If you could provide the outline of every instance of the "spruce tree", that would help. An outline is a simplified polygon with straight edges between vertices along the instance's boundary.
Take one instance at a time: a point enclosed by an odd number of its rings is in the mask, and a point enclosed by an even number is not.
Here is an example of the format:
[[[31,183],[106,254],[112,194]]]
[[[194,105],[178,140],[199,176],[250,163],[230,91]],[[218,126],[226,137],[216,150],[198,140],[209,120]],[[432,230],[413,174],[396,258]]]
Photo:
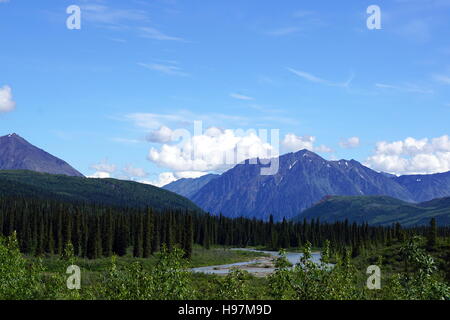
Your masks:
[[[151,209],[148,209],[148,211],[145,217],[144,232],[143,256],[145,258],[149,258],[152,253],[152,248],[153,220],[153,213]]]
[[[434,218],[433,217],[430,221],[430,225],[427,237],[427,249],[430,250],[430,251],[435,249],[436,248],[437,238],[437,230],[436,219]]]
[[[184,257],[187,259],[191,259],[192,255],[193,243],[193,226],[192,219],[191,215],[187,215],[186,218],[185,226],[184,230],[183,243]]]

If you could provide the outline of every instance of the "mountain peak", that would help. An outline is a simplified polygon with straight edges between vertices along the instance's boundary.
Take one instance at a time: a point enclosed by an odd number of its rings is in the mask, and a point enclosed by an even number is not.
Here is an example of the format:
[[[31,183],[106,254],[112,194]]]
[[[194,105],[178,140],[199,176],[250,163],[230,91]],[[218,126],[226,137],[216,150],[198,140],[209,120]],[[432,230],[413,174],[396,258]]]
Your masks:
[[[12,138],[21,137],[17,134],[15,133],[11,133],[5,136],[1,137],[0,138],[6,138],[4,137],[8,138]]]
[[[54,174],[61,174],[71,176],[77,176],[82,177],[83,175],[64,161],[33,145],[15,133],[10,133],[10,134],[0,137],[0,170],[26,170]]]
[[[297,157],[311,158],[322,159],[322,157],[315,153],[307,149],[303,149],[294,153],[293,154]]]

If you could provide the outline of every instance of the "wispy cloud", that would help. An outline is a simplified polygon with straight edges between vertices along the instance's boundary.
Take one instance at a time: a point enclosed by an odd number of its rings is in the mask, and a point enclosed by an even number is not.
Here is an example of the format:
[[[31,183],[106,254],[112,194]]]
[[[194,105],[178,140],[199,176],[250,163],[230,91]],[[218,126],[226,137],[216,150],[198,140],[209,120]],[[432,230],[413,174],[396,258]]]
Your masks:
[[[412,84],[399,85],[395,85],[382,83],[377,83],[376,82],[375,87],[382,89],[386,89],[399,91],[416,93],[427,94],[431,94],[435,92],[431,89],[416,85]]]
[[[119,9],[100,4],[87,4],[81,6],[83,18],[87,21],[91,22],[104,24],[115,25],[122,23],[126,21],[136,21],[143,22],[149,20],[145,11],[130,9]]]
[[[179,37],[170,36],[154,28],[150,27],[141,27],[139,29],[141,33],[141,37],[145,38],[156,39],[154,40],[173,41],[181,41],[186,42],[185,40]]]
[[[314,13],[313,11],[303,10],[298,10],[293,13],[293,17],[297,18],[301,18],[308,17],[314,15]]]
[[[433,78],[436,82],[447,85],[450,85],[450,77],[445,75],[441,75],[435,74],[437,75],[433,75]]]
[[[143,10],[114,8],[106,5],[101,2],[89,3],[81,5],[83,21],[84,20],[114,29],[125,30],[130,30],[137,33],[140,37],[164,41],[186,41],[182,38],[168,35],[154,27],[148,26],[142,26],[144,23],[148,25],[149,19],[147,12]]]
[[[333,82],[316,76],[310,73],[309,73],[291,68],[287,68],[287,70],[296,75],[308,81],[329,86],[339,87],[343,87],[345,88],[349,87],[355,75],[351,75],[349,79],[345,82],[339,83],[341,82]]]
[[[112,138],[111,140],[114,142],[126,144],[137,144],[141,142],[143,142],[137,139],[120,138]]]
[[[244,95],[237,93],[231,93],[230,96],[231,97],[235,99],[247,101],[251,101],[255,99],[254,98],[249,96]]]
[[[285,36],[291,34],[296,33],[300,31],[300,28],[296,27],[284,27],[286,28],[281,28],[277,29],[267,32],[267,35],[274,36]]]
[[[432,33],[430,24],[428,21],[416,19],[409,22],[402,26],[397,29],[397,33],[402,36],[413,41],[423,43],[429,41]]]
[[[188,76],[189,74],[183,71],[180,67],[172,65],[163,64],[155,63],[148,64],[144,63],[138,63],[139,66],[146,68],[150,70],[157,71],[164,74],[172,76],[180,76],[185,77],[183,76]]]

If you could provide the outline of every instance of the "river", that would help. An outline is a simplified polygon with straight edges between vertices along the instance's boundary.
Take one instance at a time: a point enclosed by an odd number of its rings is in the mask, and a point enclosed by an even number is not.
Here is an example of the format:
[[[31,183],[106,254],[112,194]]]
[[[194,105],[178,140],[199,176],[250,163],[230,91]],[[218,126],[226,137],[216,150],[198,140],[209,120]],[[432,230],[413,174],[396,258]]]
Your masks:
[[[272,273],[275,269],[270,261],[274,258],[280,257],[278,251],[266,251],[253,249],[243,248],[233,248],[232,250],[248,251],[253,252],[258,252],[266,254],[270,256],[269,258],[259,258],[249,261],[223,265],[212,266],[193,268],[192,271],[201,273],[210,274],[215,274],[222,275],[227,274],[234,268],[242,269],[247,271],[255,275],[264,276]],[[295,252],[287,252],[286,257],[291,264],[294,265],[298,263],[303,254]],[[316,263],[320,262],[321,255],[317,252],[313,252],[311,260]]]

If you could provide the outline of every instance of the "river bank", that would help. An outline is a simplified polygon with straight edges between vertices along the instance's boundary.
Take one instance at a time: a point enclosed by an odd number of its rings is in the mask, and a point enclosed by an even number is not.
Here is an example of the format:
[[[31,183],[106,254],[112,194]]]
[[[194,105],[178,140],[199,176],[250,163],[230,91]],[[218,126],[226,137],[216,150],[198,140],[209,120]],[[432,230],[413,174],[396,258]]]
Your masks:
[[[225,275],[235,268],[246,271],[255,276],[260,277],[266,277],[275,271],[275,261],[279,256],[279,252],[244,248],[232,248],[231,251],[241,251],[259,253],[266,255],[266,256],[257,258],[250,261],[247,261],[221,265],[200,267],[191,269],[194,272],[198,272],[208,274]],[[303,254],[298,252],[287,252],[286,255],[287,260],[293,265],[298,263]],[[320,252],[313,252],[311,261],[319,263],[320,259]]]

